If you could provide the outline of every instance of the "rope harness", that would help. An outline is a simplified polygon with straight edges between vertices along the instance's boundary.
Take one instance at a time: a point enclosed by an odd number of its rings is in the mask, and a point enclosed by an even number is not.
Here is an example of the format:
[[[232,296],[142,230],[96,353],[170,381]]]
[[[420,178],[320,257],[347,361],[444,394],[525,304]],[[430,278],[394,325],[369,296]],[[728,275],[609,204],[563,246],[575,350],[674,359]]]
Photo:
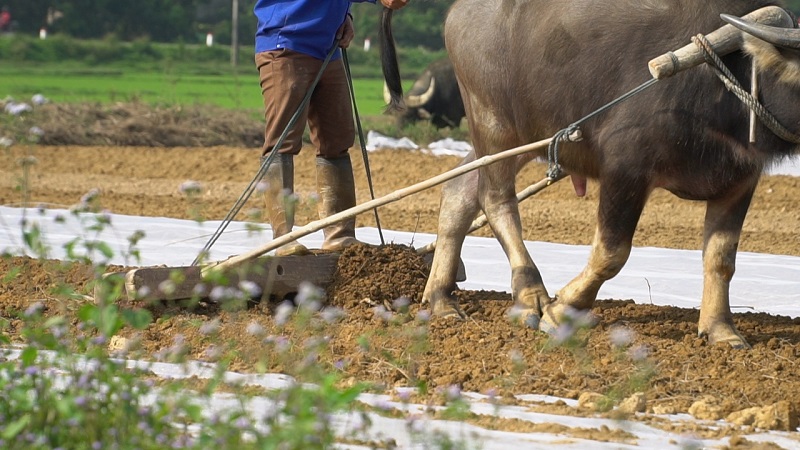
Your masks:
[[[712,69],[728,90],[738,97],[748,108],[754,112],[764,125],[780,138],[790,143],[800,144],[800,136],[792,132],[779,123],[775,117],[752,95],[745,90],[714,51],[709,42],[704,35],[700,34],[692,38],[692,42],[699,47],[702,51],[707,63]]]
[[[800,136],[792,132],[779,123],[773,114],[768,111],[759,101],[756,96],[752,95],[745,90],[716,53],[704,35],[699,34],[690,39],[701,50],[706,61],[728,90],[734,94],[752,111],[764,125],[778,137],[788,142],[800,144]],[[546,176],[554,182],[565,176],[558,160],[559,147],[562,142],[577,142],[582,139],[580,125],[589,119],[628,99],[652,86],[658,79],[654,78],[626,93],[556,133],[548,147],[547,161],[548,165]],[[673,62],[678,66],[677,56],[670,52]]]

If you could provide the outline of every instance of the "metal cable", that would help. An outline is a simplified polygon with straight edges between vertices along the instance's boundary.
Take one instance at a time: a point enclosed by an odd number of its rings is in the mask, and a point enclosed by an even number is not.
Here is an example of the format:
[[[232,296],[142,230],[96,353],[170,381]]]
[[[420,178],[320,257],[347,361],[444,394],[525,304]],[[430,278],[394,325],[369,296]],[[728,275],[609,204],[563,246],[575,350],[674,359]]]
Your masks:
[[[775,135],[784,140],[791,143],[800,144],[800,137],[780,124],[777,120],[756,98],[746,91],[714,51],[707,39],[704,35],[700,34],[696,36],[692,37],[692,42],[699,47],[702,51],[706,61],[728,90],[738,97],[743,103],[755,113],[764,125],[772,131]]]
[[[342,49],[342,55],[351,98],[355,121],[357,128],[359,140],[369,188],[371,200],[375,200],[372,178],[363,130],[358,111],[349,62],[346,49]],[[385,245],[384,237],[383,235],[377,208],[373,208],[375,219],[380,239],[381,245]]]
[[[217,229],[191,264],[192,266],[196,265],[207,256],[211,248],[216,242],[230,223],[236,216],[255,190],[258,183],[265,175],[270,165],[278,153],[276,149],[280,147],[291,129],[299,118],[303,110],[309,102],[315,88],[332,57],[339,45],[339,40],[336,39],[331,49],[328,53],[316,77],[310,86],[300,104],[270,152],[268,156],[262,158],[259,170],[222,221]]]

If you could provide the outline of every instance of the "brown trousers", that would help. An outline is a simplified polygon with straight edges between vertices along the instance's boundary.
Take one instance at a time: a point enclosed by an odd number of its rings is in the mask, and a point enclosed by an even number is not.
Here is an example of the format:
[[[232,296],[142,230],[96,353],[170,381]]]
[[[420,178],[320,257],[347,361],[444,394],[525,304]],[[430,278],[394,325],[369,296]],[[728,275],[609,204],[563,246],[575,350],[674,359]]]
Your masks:
[[[328,158],[337,158],[346,154],[354,142],[355,132],[348,85],[342,59],[330,61],[315,89],[307,106],[303,111],[278,150],[280,153],[297,154],[301,151],[303,133],[308,122],[312,144],[317,148],[317,156]],[[255,60],[259,72],[261,88],[265,111],[265,141],[262,153],[264,156],[272,150],[318,74],[323,62],[310,56],[287,49],[256,53]]]

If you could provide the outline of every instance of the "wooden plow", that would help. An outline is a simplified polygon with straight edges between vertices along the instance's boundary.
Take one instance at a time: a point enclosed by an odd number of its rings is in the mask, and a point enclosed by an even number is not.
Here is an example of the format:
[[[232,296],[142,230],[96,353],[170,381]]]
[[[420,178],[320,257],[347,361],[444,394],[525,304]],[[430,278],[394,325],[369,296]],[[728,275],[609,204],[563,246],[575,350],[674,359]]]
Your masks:
[[[333,282],[340,253],[324,252],[313,252],[309,255],[276,257],[265,254],[285,244],[320,230],[328,226],[433,187],[471,171],[503,159],[520,155],[549,145],[551,138],[484,157],[431,178],[322,219],[308,223],[249,252],[218,261],[196,266],[139,268],[123,273],[106,274],[106,278],[113,277],[122,278],[124,282],[122,297],[129,300],[176,300],[194,298],[209,298],[215,286],[236,286],[243,281],[254,283],[262,293],[281,298],[298,291],[301,283],[308,282],[322,288]],[[526,198],[557,180],[546,178],[520,194]],[[430,263],[435,246],[429,245],[416,250]],[[481,216],[473,222],[472,232],[487,223],[485,217]],[[465,281],[466,275],[463,265],[459,270],[458,281]],[[98,287],[95,292],[95,299],[105,294],[97,289],[106,289]]]

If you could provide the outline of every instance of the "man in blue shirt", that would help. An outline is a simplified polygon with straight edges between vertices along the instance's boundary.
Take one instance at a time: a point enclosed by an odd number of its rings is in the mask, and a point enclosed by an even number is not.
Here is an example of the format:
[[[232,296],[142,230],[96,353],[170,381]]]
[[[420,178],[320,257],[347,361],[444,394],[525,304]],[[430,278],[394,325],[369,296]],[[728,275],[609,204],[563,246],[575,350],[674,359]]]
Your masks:
[[[256,60],[264,103],[266,127],[262,158],[273,150],[277,142],[320,70],[324,60],[338,38],[341,49],[348,47],[354,36],[353,25],[349,10],[351,2],[377,2],[375,0],[257,0],[254,9],[258,22],[255,40]],[[301,151],[303,131],[308,122],[312,144],[316,147],[317,188],[319,196],[318,211],[321,219],[355,206],[356,202],[352,168],[348,150],[353,145],[355,134],[352,110],[344,67],[338,49],[323,72],[308,105],[287,135],[265,175],[267,186],[265,193],[266,212],[273,231],[273,238],[289,233],[294,223],[294,206],[292,200],[294,170],[292,158]],[[358,242],[355,238],[355,218],[325,228],[323,249],[336,251]],[[276,249],[277,256],[308,253],[308,249],[297,241]],[[379,0],[387,8],[401,9],[409,0]]]

